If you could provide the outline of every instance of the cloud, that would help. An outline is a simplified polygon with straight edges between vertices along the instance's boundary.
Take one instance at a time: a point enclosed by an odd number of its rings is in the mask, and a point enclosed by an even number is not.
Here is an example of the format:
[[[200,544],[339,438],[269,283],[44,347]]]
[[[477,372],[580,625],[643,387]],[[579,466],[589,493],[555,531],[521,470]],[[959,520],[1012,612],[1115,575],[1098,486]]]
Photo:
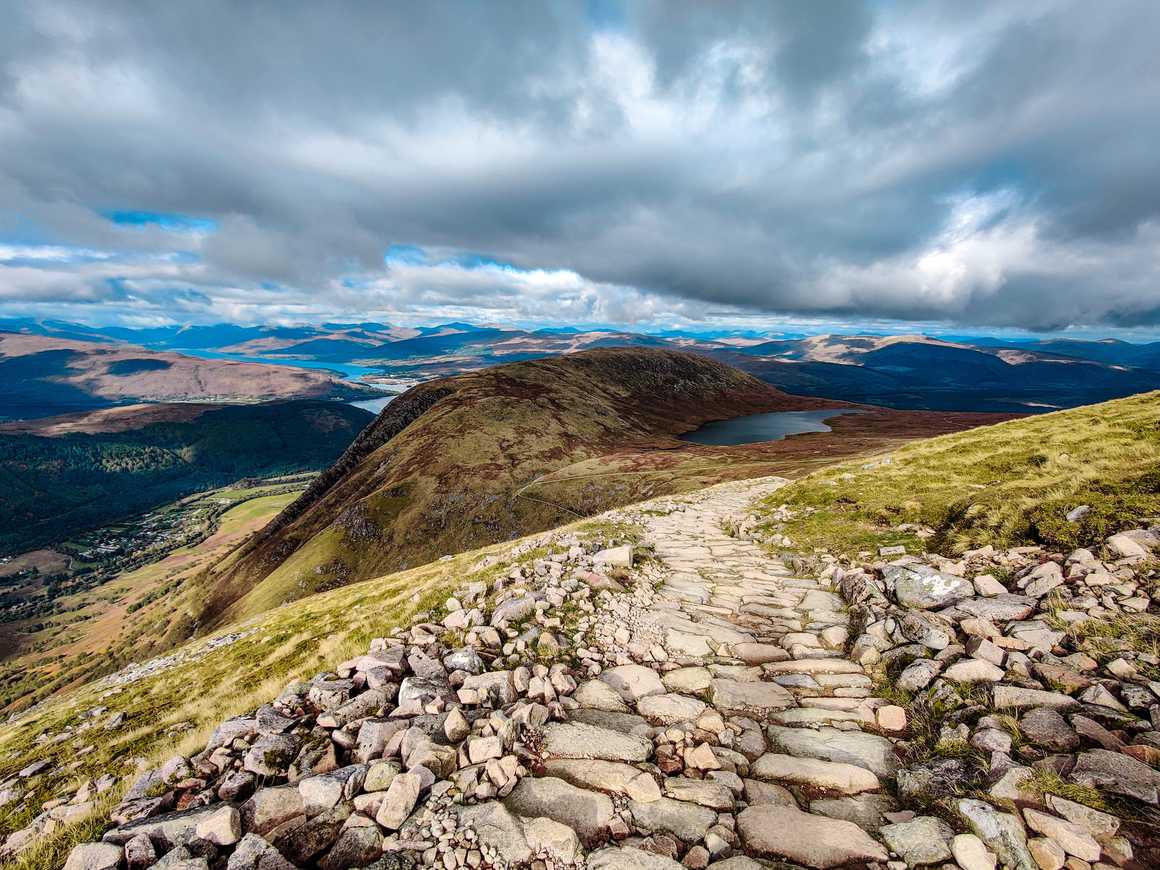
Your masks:
[[[657,324],[703,320],[880,319],[1031,329],[1156,327],[1160,249],[1160,63],[1155,48],[1160,6],[1137,0],[1100,7],[1064,0],[1009,3],[848,4],[839,15],[828,5],[787,2],[440,2],[403,7],[381,4],[109,2],[0,3],[0,309],[87,319],[240,319],[250,321],[375,316]]]

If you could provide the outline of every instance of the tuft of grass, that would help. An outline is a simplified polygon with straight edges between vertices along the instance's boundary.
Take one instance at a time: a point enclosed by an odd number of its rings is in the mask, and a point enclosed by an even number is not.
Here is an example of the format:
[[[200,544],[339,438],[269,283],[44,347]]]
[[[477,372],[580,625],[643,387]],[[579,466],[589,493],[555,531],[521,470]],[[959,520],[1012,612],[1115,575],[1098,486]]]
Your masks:
[[[102,834],[109,826],[106,818],[113,805],[112,800],[104,800],[99,805],[98,810],[88,817],[78,822],[60,826],[48,834],[41,837],[7,864],[8,870],[45,870],[62,867],[72,849],[82,843],[98,840]]]
[[[1113,808],[1109,806],[1102,792],[1094,787],[1067,782],[1055,772],[1041,769],[1033,769],[1031,774],[1023,782],[1023,787],[1040,794],[1051,794],[1106,812],[1114,812]]]
[[[1105,537],[1160,511],[1160,391],[1085,407],[1002,423],[910,444],[892,453],[889,463],[842,463],[811,475],[780,490],[761,506],[766,515],[786,503],[797,516],[786,523],[766,522],[766,528],[790,535],[799,549],[823,548],[831,552],[850,554],[898,543],[911,551],[959,552],[989,543],[1001,547],[1035,542],[1060,551],[1099,544]],[[925,542],[896,528],[906,522],[934,527],[936,535]],[[1067,523],[1064,514],[1082,503],[1091,506],[1091,512],[1078,523]]]

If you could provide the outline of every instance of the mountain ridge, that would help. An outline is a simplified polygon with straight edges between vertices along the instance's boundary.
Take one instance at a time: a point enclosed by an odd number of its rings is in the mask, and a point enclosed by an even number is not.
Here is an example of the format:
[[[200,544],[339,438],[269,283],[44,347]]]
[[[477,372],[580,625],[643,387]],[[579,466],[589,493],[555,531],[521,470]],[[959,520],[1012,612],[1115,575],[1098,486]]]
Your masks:
[[[216,584],[223,594],[207,608],[206,618],[215,622],[227,606],[232,617],[278,603],[307,589],[328,588],[486,543],[556,525],[576,514],[563,506],[519,498],[517,490],[546,472],[632,444],[664,449],[678,445],[670,438],[709,420],[773,410],[842,407],[841,403],[789,396],[745,374],[703,357],[666,350],[615,349],[588,351],[563,357],[510,364],[419,385],[392,402],[338,461],[308,491],[238,553]]]

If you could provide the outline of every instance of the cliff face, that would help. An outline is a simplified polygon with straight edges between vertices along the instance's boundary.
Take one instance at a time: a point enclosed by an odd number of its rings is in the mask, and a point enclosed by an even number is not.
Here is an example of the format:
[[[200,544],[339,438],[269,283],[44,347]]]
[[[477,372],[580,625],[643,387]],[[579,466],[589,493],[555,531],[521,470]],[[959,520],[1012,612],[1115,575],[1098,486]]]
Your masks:
[[[521,494],[520,490],[553,470],[627,446],[674,447],[672,437],[709,421],[745,414],[829,404],[789,396],[737,370],[707,358],[676,352],[641,349],[606,349],[551,359],[516,363],[419,385],[394,401],[319,480],[219,572],[204,617],[212,621],[226,611],[240,617],[307,594],[424,562],[441,556],[550,527],[575,518],[575,511]]]

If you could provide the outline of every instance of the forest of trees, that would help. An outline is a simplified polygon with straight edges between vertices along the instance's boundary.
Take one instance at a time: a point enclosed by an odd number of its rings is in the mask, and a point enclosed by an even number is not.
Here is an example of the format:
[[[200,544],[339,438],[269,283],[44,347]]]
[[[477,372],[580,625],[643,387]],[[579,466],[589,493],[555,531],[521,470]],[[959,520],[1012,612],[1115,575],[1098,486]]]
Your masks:
[[[250,476],[264,476],[322,468],[335,460],[372,418],[369,412],[341,403],[318,401],[296,401],[215,408],[189,421],[158,423],[123,432],[45,437],[23,434],[0,434],[0,556],[68,539],[69,535],[147,510],[188,494]]]

